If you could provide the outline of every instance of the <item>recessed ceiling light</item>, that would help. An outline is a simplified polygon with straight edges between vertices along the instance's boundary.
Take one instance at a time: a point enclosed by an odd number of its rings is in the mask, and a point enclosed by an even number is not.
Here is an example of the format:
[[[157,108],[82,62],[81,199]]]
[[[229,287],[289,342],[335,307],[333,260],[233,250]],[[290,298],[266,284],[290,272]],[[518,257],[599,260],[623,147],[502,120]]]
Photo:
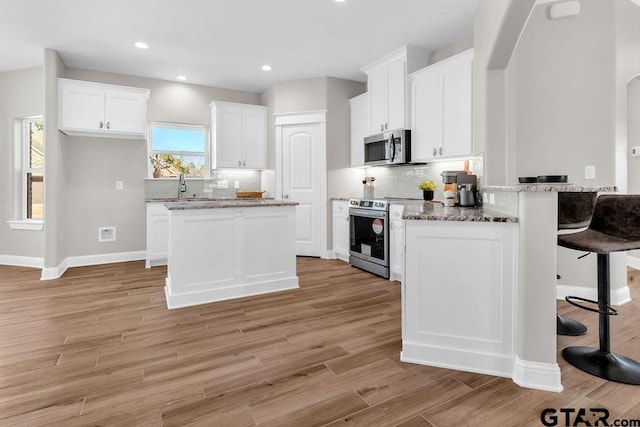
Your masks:
[[[333,0],[337,3],[341,3],[347,1],[345,0]]]
[[[178,81],[179,80],[182,81],[186,81],[187,79],[187,77],[183,75],[180,75],[176,77]]]
[[[134,43],[134,46],[140,49],[148,49],[150,47],[147,43],[139,41],[139,42]]]
[[[269,65],[264,65],[260,68],[264,71],[271,71],[272,69],[273,68]]]

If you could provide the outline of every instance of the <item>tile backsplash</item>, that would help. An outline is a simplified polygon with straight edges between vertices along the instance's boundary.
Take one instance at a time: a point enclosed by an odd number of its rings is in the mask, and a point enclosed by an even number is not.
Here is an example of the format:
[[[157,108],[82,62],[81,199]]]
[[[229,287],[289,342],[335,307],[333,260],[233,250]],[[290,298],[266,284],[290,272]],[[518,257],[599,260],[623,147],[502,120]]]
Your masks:
[[[375,177],[375,188],[374,192],[375,198],[391,197],[406,198],[422,198],[422,191],[418,187],[421,182],[427,180],[432,180],[438,185],[438,189],[434,194],[435,199],[443,199],[443,188],[441,172],[451,170],[464,170],[464,160],[458,161],[435,162],[422,165],[409,165],[386,167],[373,167],[367,168],[366,175]],[[482,156],[469,159],[470,166],[469,167],[473,174],[478,176],[479,185],[482,185],[483,161]]]
[[[210,178],[188,178],[186,182],[187,184],[187,192],[182,194],[181,197],[216,198],[235,198],[235,193],[234,182],[238,181],[240,186],[238,190],[252,190],[259,191],[261,188],[261,172],[253,170],[233,170],[213,170]],[[145,199],[177,197],[177,178],[156,178],[156,179],[145,179]],[[227,189],[220,188],[219,183],[227,182]]]

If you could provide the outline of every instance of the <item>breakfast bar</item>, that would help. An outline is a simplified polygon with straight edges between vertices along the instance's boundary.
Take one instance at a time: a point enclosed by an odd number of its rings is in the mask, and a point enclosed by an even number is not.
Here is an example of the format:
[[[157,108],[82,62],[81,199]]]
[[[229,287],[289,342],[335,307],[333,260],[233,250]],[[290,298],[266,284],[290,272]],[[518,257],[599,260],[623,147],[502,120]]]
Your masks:
[[[401,357],[403,361],[507,377],[522,386],[553,391],[562,391],[562,385],[557,361],[556,340],[557,213],[559,192],[615,192],[616,187],[585,187],[567,184],[553,185],[532,184],[509,187],[484,187],[482,191],[498,202],[479,208],[447,208],[427,202],[417,209],[408,206],[403,215],[405,222],[405,280],[403,284],[403,340]]]
[[[176,308],[297,288],[295,243],[296,203],[260,199],[203,201],[182,201],[165,203],[169,216],[169,248],[165,291],[168,308]]]

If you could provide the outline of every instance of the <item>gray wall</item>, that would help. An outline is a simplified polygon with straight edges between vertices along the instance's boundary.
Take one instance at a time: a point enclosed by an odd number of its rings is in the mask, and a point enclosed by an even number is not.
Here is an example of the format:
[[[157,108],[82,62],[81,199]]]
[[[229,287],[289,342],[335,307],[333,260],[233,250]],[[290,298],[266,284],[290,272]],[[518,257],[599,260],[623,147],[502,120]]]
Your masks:
[[[7,224],[7,220],[18,219],[15,215],[20,212],[20,207],[14,205],[17,188],[20,184],[17,180],[21,177],[14,174],[15,142],[17,136],[14,131],[16,119],[44,114],[44,74],[42,67],[0,73],[0,198],[3,202],[0,206],[0,255],[44,258],[44,231],[10,230]]]
[[[138,251],[145,250],[145,180],[147,173],[147,142],[143,140],[128,140],[61,135],[64,164],[72,166],[62,169],[60,174],[63,178],[65,203],[70,208],[65,217],[65,256],[78,256]],[[136,87],[149,88],[151,93],[148,105],[147,122],[160,121],[211,126],[211,116],[209,104],[212,100],[219,100],[255,104],[259,103],[259,94],[131,76],[69,68],[64,72],[67,78]],[[116,242],[98,242],[98,227],[116,226]],[[124,181],[124,190],[116,191],[115,185],[117,180]]]

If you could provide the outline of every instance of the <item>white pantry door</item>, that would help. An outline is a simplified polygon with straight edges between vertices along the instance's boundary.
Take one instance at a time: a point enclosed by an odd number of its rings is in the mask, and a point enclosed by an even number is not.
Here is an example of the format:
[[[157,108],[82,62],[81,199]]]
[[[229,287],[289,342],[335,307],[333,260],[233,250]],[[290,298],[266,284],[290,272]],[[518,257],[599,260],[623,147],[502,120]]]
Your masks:
[[[281,177],[276,176],[276,180],[281,182],[281,190],[278,195],[284,200],[300,203],[296,209],[296,255],[326,257],[324,248],[326,240],[326,163],[325,122],[320,123],[295,123],[278,126],[279,143],[281,162]]]

